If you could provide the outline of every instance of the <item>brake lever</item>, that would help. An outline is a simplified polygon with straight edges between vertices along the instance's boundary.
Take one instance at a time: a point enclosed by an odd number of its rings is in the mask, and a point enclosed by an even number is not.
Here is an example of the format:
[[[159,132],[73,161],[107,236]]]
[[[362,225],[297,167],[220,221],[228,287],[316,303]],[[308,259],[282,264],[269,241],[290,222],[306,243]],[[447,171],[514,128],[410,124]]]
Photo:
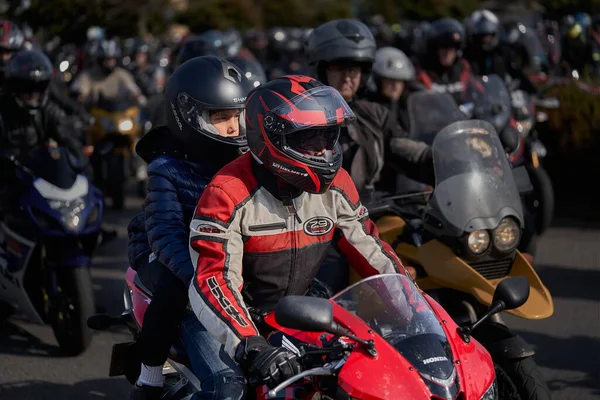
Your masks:
[[[293,383],[305,377],[312,376],[331,376],[335,374],[342,366],[345,363],[346,359],[344,358],[336,362],[328,363],[323,366],[307,370],[295,375],[281,383],[277,386],[269,391],[266,398],[271,399],[276,398],[277,393],[289,386]]]

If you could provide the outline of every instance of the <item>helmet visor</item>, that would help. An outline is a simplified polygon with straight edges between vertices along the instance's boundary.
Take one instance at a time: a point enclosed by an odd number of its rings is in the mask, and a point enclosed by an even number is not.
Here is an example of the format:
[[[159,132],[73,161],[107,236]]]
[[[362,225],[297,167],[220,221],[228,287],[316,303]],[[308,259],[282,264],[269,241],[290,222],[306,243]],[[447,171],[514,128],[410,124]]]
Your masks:
[[[245,146],[247,143],[245,133],[245,127],[243,113],[244,102],[231,107],[210,105],[199,101],[195,99],[183,91],[177,96],[177,100],[179,111],[185,122],[195,130],[204,134],[212,139],[222,142],[239,146]],[[210,115],[211,111],[226,110],[239,110],[242,112],[238,118],[238,129],[239,135],[235,136],[222,136],[211,121]]]
[[[265,115],[264,122],[265,128],[273,134],[288,135],[301,130],[316,127],[336,127],[345,126],[355,121],[356,117],[350,107],[337,90],[328,86],[321,86],[300,92],[304,88],[300,87],[296,88],[292,85],[292,92],[299,94],[288,101],[284,96],[274,93],[281,99],[281,103]]]
[[[328,150],[332,150],[338,141],[340,133],[340,128],[337,126],[328,126],[330,127],[312,128],[305,130],[295,132],[284,137],[285,145],[291,150],[301,154],[310,156],[321,155]]]

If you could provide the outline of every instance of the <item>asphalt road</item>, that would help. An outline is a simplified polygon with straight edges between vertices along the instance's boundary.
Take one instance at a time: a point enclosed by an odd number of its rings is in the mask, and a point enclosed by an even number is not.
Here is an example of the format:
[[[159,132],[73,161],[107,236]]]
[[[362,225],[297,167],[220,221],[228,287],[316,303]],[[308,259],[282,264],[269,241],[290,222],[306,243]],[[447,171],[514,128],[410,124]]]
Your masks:
[[[556,399],[573,400],[600,399],[600,218],[597,223],[571,223],[560,221],[540,241],[536,267],[554,297],[555,313],[551,318],[541,321],[528,321],[506,316],[506,321],[537,349],[536,359]],[[130,340],[128,333],[120,329],[96,334],[91,347],[84,355],[72,358],[60,357],[51,329],[26,323],[15,317],[0,324],[0,400],[76,400],[99,399],[123,400],[128,398],[130,386],[124,379],[107,377],[111,347],[114,343]],[[123,278],[127,263],[126,226],[130,218],[141,208],[140,199],[128,199],[128,212],[107,212],[106,221],[119,230],[120,237],[98,250],[93,269],[94,289],[99,308],[118,315],[122,309]]]

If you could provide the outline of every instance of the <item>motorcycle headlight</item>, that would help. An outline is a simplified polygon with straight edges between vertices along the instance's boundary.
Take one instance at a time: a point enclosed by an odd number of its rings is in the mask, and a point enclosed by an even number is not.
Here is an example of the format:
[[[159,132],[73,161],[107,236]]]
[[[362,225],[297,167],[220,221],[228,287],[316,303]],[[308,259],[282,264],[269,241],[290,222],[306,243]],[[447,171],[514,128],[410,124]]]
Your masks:
[[[127,133],[129,132],[133,129],[134,125],[132,120],[130,119],[124,119],[119,122],[118,127],[119,132],[123,133]]]
[[[51,208],[60,212],[61,216],[61,221],[68,230],[74,232],[78,232],[82,228],[83,224],[81,212],[85,209],[86,205],[83,199],[79,198],[71,201],[53,200],[48,202]]]
[[[481,400],[498,400],[499,398],[497,387],[497,383],[495,379],[490,387],[489,387],[480,399]]]
[[[520,229],[516,222],[512,218],[508,218],[508,217],[501,220],[499,225],[496,228],[493,233],[494,242],[494,246],[499,250],[503,252],[507,252],[514,249],[518,245],[520,238]]]
[[[111,133],[115,131],[115,125],[114,121],[109,118],[103,117],[102,116],[99,120],[100,125],[103,130],[108,133]]]
[[[485,230],[476,230],[478,231],[471,232],[468,237],[467,243],[468,243],[469,250],[473,253],[477,255],[483,253],[489,246],[490,240],[489,233]]]

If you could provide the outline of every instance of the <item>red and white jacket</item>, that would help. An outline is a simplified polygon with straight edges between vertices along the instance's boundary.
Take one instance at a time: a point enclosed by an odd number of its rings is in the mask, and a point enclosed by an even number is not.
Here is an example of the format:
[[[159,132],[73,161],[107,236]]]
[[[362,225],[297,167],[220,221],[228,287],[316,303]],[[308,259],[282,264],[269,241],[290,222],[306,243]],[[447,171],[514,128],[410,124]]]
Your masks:
[[[293,200],[294,213],[261,183],[260,174],[269,174],[248,152],[219,171],[203,192],[190,225],[190,252],[196,273],[189,290],[191,307],[204,327],[225,346],[227,353],[233,358],[237,346],[244,337],[259,334],[251,319],[246,307],[250,306],[266,311],[272,311],[281,297],[288,295],[302,295],[306,293],[323,260],[332,240],[336,242],[351,266],[363,277],[384,273],[405,272],[402,264],[390,246],[380,240],[375,224],[369,219],[367,209],[361,205],[357,191],[348,173],[342,169],[335,178],[330,189],[324,194],[303,193]]]

